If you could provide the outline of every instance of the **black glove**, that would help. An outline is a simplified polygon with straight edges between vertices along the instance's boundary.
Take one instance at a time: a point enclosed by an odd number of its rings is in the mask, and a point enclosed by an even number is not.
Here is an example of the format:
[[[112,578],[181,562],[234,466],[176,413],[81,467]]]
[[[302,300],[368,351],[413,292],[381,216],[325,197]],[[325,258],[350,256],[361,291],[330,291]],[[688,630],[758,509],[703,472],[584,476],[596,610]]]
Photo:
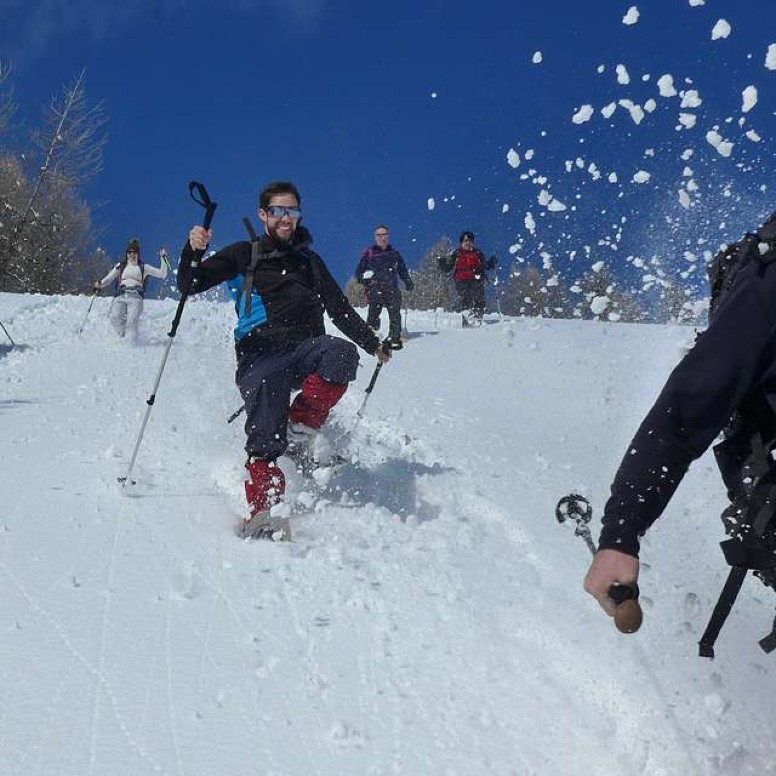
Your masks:
[[[493,255],[486,261],[485,266],[487,270],[494,270],[497,265],[497,258]]]
[[[412,291],[414,287],[414,283],[411,279],[407,279],[404,283],[405,287],[408,292]]]

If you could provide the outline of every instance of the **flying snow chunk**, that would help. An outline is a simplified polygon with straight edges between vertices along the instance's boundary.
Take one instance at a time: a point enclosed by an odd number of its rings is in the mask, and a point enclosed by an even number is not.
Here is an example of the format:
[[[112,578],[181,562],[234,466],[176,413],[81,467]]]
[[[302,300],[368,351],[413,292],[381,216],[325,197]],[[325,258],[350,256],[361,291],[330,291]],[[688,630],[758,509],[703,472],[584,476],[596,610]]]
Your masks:
[[[613,115],[615,111],[617,106],[617,102],[612,102],[602,108],[600,112],[604,117],[608,119]]]
[[[532,58],[532,63],[535,64],[540,64],[543,60],[543,55],[541,51],[535,51]]]
[[[435,206],[435,202],[434,198],[428,198],[427,203],[428,210],[430,211],[434,210]]]
[[[697,117],[695,114],[685,113],[679,113],[679,123],[687,129],[691,129],[695,126],[697,121]]]
[[[638,125],[643,119],[645,115],[643,109],[632,101],[628,99],[622,99],[618,102],[623,108],[627,109],[634,123]]]
[[[590,308],[592,312],[596,315],[600,315],[606,310],[610,303],[609,297],[604,296],[597,296],[593,298],[590,304]]]
[[[507,154],[507,161],[509,165],[513,168],[517,168],[520,164],[521,160],[518,153],[514,148],[510,148]]]
[[[766,55],[765,66],[768,70],[776,70],[776,43],[769,45]]]
[[[646,183],[651,179],[651,175],[648,171],[640,170],[636,173],[635,173],[632,179],[634,183],[641,184]]]
[[[724,19],[722,18],[717,21],[712,30],[711,39],[714,40],[723,39],[729,37],[731,30],[731,25]]]
[[[758,91],[756,87],[752,85],[745,87],[742,93],[742,112],[746,113],[752,109],[757,104],[758,98]]]
[[[432,92],[430,96],[431,96],[432,99],[436,99],[438,95],[438,93],[434,92]]]
[[[573,123],[577,124],[581,124],[585,123],[590,120],[593,114],[593,107],[588,104],[583,106],[573,115],[572,119]]]
[[[748,130],[745,134],[748,139],[753,142],[761,142],[761,136],[754,130]]]
[[[626,67],[622,64],[618,64],[616,67],[617,79],[618,83],[622,85],[626,85],[630,83],[630,77]]]
[[[733,147],[733,143],[725,140],[716,130],[712,130],[706,133],[706,141],[713,146],[721,156],[728,157],[731,155]]]
[[[536,232],[536,223],[532,215],[529,211],[525,216],[524,223],[526,229],[534,236]]]
[[[505,203],[502,206],[502,213],[507,213],[509,210],[509,204]]]
[[[683,189],[679,191],[679,200],[680,204],[683,208],[688,209],[691,207],[691,200],[689,194]]]
[[[639,11],[637,6],[631,6],[628,10],[625,16],[623,17],[622,22],[625,25],[633,25],[637,23],[639,19]]]
[[[689,4],[692,8],[693,7],[701,6],[705,4],[705,0],[689,0]]]
[[[617,173],[613,172],[608,175],[607,180],[611,183],[616,183],[618,182],[618,178]]]
[[[674,87],[673,76],[669,74],[664,74],[657,80],[660,96],[665,97],[677,96],[677,89]]]
[[[699,108],[703,101],[700,97],[697,90],[687,90],[687,91],[682,92],[681,98],[682,96],[680,107],[685,108]]]
[[[598,261],[591,266],[591,270],[596,273],[600,273],[603,269],[605,265],[603,261]]]

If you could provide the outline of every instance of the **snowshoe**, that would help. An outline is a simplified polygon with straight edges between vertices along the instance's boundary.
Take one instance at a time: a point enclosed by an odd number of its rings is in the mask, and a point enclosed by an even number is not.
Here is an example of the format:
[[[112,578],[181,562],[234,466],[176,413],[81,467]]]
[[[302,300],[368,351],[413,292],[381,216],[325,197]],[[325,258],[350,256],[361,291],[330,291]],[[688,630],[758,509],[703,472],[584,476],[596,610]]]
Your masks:
[[[237,529],[237,534],[240,539],[247,540],[291,541],[291,529],[289,519],[284,517],[272,517],[269,511],[264,511],[256,514],[252,517],[242,522]]]

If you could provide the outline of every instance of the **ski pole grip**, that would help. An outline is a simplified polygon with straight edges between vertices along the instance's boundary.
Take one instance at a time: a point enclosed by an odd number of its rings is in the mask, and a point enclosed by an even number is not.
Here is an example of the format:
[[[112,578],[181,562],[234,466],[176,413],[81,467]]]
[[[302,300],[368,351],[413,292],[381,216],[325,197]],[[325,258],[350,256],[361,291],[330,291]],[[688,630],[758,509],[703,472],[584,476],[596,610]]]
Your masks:
[[[217,207],[217,203],[213,202],[209,195],[205,186],[201,182],[195,181],[189,181],[189,191],[192,198],[196,202],[205,208],[205,214],[202,225],[204,229],[209,229],[215,212]],[[191,262],[192,270],[196,271],[205,252],[204,250],[197,250],[194,257]]]
[[[610,586],[608,593],[609,598],[613,600],[616,606],[614,618],[616,627],[621,632],[627,634],[638,632],[643,621],[643,613],[638,600],[639,594],[638,584],[629,585],[616,583]]]
[[[205,186],[201,182],[195,181],[189,181],[189,188],[190,194],[193,199],[205,208],[206,212],[202,225],[204,229],[209,229],[218,203],[213,202],[209,195]],[[195,196],[195,190],[200,197]]]

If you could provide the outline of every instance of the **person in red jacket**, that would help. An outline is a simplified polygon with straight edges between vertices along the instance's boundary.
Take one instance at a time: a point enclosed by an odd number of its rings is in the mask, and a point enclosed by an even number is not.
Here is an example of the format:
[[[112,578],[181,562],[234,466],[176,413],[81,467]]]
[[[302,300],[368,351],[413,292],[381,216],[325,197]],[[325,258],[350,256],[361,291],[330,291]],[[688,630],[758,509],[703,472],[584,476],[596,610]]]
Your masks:
[[[460,234],[459,247],[448,257],[443,257],[440,261],[440,267],[444,272],[451,273],[459,300],[463,326],[478,325],[482,323],[486,305],[485,298],[485,286],[487,281],[486,270],[492,270],[496,264],[495,256],[486,260],[484,254],[474,244],[474,232],[465,231]]]

